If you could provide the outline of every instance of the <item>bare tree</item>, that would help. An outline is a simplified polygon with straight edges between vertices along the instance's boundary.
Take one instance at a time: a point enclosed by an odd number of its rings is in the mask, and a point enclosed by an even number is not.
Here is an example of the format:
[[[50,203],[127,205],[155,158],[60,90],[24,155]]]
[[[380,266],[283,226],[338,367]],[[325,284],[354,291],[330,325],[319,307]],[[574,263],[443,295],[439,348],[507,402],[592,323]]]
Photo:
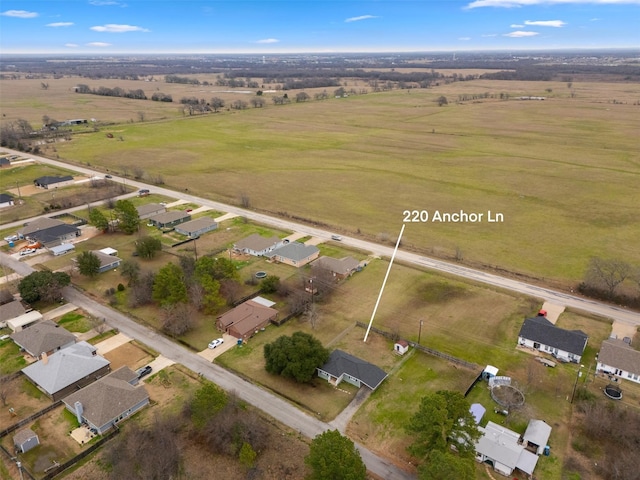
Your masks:
[[[191,330],[194,326],[194,307],[190,304],[180,302],[163,307],[162,329],[166,332],[174,336],[179,336]]]
[[[8,397],[12,394],[13,390],[13,383],[9,381],[7,376],[2,376],[4,377],[0,377],[0,401],[2,401],[2,404],[5,408],[8,404],[7,401]]]
[[[617,288],[621,284],[631,275],[632,271],[631,266],[627,263],[621,260],[613,259],[602,259],[598,257],[594,257],[590,261],[585,278],[585,282],[589,287],[599,289],[604,289],[608,294],[610,298],[614,296]]]

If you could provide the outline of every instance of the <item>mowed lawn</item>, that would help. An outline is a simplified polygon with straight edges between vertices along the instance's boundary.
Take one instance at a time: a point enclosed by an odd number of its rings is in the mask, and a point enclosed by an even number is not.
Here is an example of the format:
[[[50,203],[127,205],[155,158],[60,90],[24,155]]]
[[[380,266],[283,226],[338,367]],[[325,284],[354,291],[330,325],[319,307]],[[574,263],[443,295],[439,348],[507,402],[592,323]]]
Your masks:
[[[469,264],[497,266],[548,280],[580,281],[590,257],[596,255],[640,262],[640,252],[633,247],[640,230],[636,215],[640,169],[636,135],[640,122],[634,102],[640,92],[640,86],[628,84],[576,83],[572,99],[565,84],[549,82],[496,82],[481,81],[452,84],[426,90],[396,91],[248,110],[235,113],[148,123],[128,123],[78,137],[57,147],[61,158],[98,164],[117,171],[129,157],[143,170],[161,175],[170,186],[238,205],[242,196],[248,197],[253,207],[278,214],[299,216],[374,239],[384,232],[394,238],[401,227],[404,209],[450,212],[503,213],[504,223],[451,224],[441,223],[410,224],[404,234],[403,244],[437,256],[454,257],[456,249]],[[454,103],[460,93],[508,92],[512,99]],[[546,101],[521,101],[519,95],[547,95]],[[434,100],[441,95],[449,96],[450,104],[439,108]],[[122,142],[105,137],[106,130],[124,138]]]

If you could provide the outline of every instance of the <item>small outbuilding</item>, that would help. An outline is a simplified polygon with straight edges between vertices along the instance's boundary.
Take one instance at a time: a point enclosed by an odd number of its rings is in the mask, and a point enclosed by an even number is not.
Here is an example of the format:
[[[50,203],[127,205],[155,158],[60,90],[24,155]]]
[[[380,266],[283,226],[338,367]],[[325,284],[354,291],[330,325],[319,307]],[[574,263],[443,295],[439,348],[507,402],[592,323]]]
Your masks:
[[[29,428],[24,429],[20,430],[15,434],[13,439],[16,450],[21,453],[25,453],[39,445],[39,439],[37,435],[34,431]]]
[[[73,251],[75,250],[75,246],[73,244],[69,243],[62,243],[62,244],[49,248],[49,251],[55,256],[60,256]]]
[[[403,355],[408,352],[409,346],[408,342],[404,340],[399,340],[395,343],[394,348],[394,353],[395,353],[399,355]]]
[[[499,371],[499,369],[498,368],[491,365],[487,365],[483,371],[482,374],[482,378],[485,380],[489,380],[494,377],[496,377]]]
[[[547,446],[552,429],[544,420],[531,419],[523,436],[521,442],[526,449],[541,456],[546,446]]]
[[[486,412],[486,408],[481,404],[477,403],[475,403],[471,405],[470,409],[470,413],[474,416],[475,422],[479,425]]]

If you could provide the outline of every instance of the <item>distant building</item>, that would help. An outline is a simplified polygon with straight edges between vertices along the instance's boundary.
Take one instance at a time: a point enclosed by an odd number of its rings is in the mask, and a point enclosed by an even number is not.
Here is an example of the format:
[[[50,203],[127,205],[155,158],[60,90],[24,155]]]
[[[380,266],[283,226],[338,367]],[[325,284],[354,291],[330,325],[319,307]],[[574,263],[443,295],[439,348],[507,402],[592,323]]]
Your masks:
[[[640,384],[640,351],[636,350],[622,340],[614,339],[609,339],[602,342],[601,348],[597,358],[597,371],[604,374],[613,375],[619,378],[635,382]]]
[[[0,208],[6,208],[14,205],[14,199],[12,195],[5,193],[0,193]]]
[[[57,188],[67,186],[73,184],[74,180],[72,176],[67,175],[65,176],[43,176],[35,179],[33,182],[36,187],[47,189]]]
[[[323,256],[318,258],[311,263],[311,268],[320,268],[328,271],[332,273],[332,275],[338,279],[343,279],[353,274],[359,268],[359,262],[354,258],[349,256],[339,259],[327,256]]]
[[[109,254],[102,252],[104,251],[96,250],[91,252],[98,258],[100,262],[99,273],[103,273],[116,268],[122,263],[122,259],[114,255]]]
[[[264,256],[285,244],[282,240],[275,236],[267,238],[263,237],[258,234],[253,234],[237,242],[233,247],[236,251],[254,256]]]
[[[25,238],[33,242],[39,241],[44,247],[50,248],[63,243],[67,243],[71,240],[81,236],[81,230],[77,227],[52,218],[42,217],[29,223],[17,231],[19,238]]]
[[[169,211],[155,215],[149,218],[149,223],[159,228],[170,228],[174,227],[179,224],[187,222],[191,219],[191,215],[185,211],[177,211]]]
[[[202,217],[180,224],[175,227],[175,232],[192,238],[196,238],[203,234],[218,228],[217,222],[213,219],[209,217]]]
[[[141,205],[136,208],[140,219],[146,219],[166,212],[166,207],[157,203],[151,203],[147,204]]]
[[[306,245],[299,242],[291,242],[272,251],[265,255],[267,258],[299,268],[318,258],[320,250],[315,245]]]

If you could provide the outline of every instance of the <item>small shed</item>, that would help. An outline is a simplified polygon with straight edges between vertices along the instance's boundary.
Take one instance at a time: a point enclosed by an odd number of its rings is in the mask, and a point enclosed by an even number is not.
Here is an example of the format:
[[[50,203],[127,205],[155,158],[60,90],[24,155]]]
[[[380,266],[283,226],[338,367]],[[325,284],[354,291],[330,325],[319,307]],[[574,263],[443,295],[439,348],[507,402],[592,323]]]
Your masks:
[[[404,355],[408,350],[409,349],[409,345],[407,341],[403,340],[399,340],[395,343],[394,348],[394,352],[398,355]]]
[[[20,453],[25,453],[33,448],[39,444],[39,439],[37,435],[34,431],[29,428],[25,428],[17,432],[13,438],[15,447]]]
[[[73,244],[69,243],[62,243],[62,244],[55,246],[54,246],[49,249],[51,253],[55,256],[60,256],[75,250],[75,246]]]
[[[99,249],[100,252],[110,256],[117,256],[119,251],[110,247],[107,247],[100,250]]]
[[[494,377],[498,374],[499,370],[498,368],[491,365],[487,365],[483,371],[482,374],[482,378],[485,380],[489,380]]]

